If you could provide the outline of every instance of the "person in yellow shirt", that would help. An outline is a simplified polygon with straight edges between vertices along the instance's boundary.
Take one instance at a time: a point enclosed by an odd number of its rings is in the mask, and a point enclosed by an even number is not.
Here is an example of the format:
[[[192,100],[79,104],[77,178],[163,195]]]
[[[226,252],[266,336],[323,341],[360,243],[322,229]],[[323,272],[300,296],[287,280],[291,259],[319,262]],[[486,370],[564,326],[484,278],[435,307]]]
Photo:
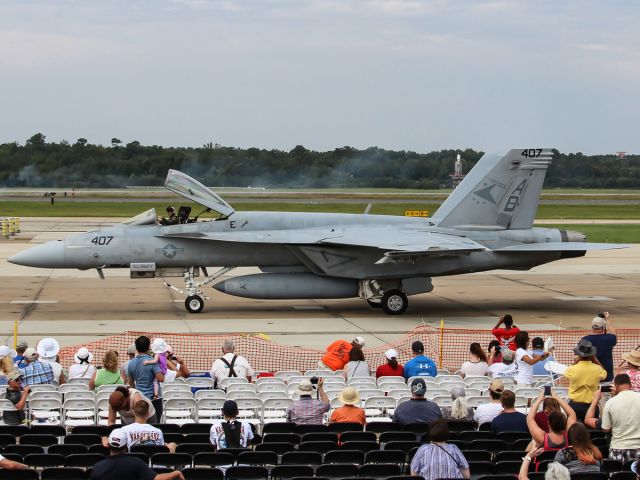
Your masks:
[[[607,374],[596,358],[597,350],[589,340],[581,339],[578,345],[573,349],[577,357],[573,365],[567,368],[564,375],[569,381],[569,388],[568,395],[570,399],[569,404],[576,413],[578,420],[583,421],[595,394],[599,388],[599,382],[605,379]]]

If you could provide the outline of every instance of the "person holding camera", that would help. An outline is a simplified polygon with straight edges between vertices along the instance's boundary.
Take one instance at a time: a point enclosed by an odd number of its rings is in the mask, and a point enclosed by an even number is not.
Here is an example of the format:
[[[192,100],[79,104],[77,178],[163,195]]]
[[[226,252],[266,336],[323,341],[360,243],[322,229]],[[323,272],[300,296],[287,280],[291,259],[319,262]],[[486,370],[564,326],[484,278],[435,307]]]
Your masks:
[[[614,375],[613,356],[613,349],[617,343],[617,337],[615,328],[611,320],[609,312],[600,312],[592,321],[592,333],[582,338],[589,341],[597,350],[596,357],[602,366],[606,371],[608,376],[603,380],[608,382],[612,380]]]
[[[330,402],[323,388],[324,378],[311,377],[313,378],[300,382],[297,387],[296,392],[299,396],[299,400],[292,403],[287,410],[287,422],[292,422],[298,424],[317,424],[322,425],[324,422],[324,414],[330,410]],[[315,383],[317,386],[317,391],[314,387]],[[316,394],[314,399],[314,393]]]

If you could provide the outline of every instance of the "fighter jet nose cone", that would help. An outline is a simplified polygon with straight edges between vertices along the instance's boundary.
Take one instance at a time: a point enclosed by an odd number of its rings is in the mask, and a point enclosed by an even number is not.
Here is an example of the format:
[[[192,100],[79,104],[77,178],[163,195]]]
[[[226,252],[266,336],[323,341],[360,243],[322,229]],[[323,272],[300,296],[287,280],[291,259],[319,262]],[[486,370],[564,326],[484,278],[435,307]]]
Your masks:
[[[65,266],[64,249],[64,241],[54,241],[33,247],[19,253],[7,259],[8,262],[19,265],[32,267],[45,268],[60,268]]]

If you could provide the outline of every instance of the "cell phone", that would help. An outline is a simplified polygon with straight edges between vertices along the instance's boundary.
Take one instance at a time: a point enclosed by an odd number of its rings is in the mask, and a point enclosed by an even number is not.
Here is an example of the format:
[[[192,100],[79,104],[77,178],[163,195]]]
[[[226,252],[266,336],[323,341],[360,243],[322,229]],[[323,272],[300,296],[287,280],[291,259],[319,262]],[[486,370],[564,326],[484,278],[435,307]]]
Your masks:
[[[610,393],[611,391],[611,386],[609,385],[604,385],[599,389],[604,393]]]
[[[548,386],[544,386],[544,396],[551,396],[551,386],[547,385]]]

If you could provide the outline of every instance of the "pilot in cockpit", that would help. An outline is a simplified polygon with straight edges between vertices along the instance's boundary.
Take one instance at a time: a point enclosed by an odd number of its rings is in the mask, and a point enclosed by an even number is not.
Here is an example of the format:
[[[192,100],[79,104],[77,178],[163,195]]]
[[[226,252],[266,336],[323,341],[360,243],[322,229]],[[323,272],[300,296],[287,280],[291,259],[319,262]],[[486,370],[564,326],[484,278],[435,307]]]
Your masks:
[[[173,206],[167,206],[166,211],[168,216],[166,217],[158,217],[158,222],[162,225],[175,225],[179,223],[179,220],[177,215]]]

